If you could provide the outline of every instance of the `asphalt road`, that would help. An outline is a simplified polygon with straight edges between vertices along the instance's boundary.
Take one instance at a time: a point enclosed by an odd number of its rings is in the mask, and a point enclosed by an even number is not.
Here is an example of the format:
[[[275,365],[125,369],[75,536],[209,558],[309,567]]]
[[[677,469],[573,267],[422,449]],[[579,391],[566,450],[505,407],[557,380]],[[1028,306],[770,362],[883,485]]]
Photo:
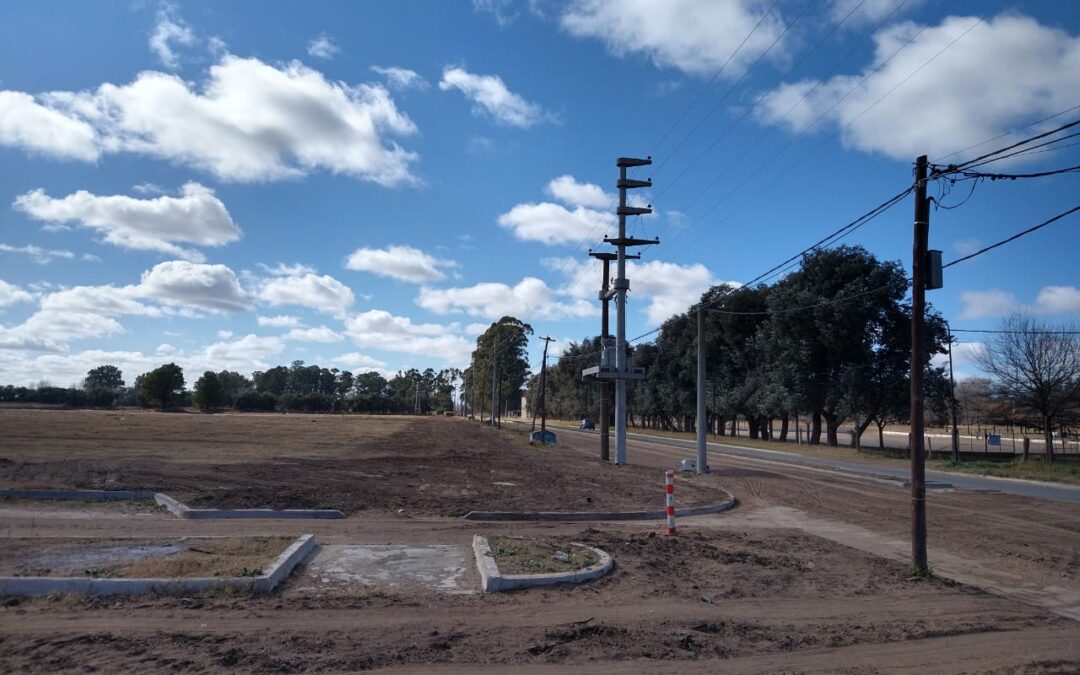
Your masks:
[[[898,468],[820,457],[814,457],[781,451],[756,449],[709,442],[707,448],[710,456],[724,455],[857,475],[879,480],[906,481],[910,474],[906,468]],[[987,491],[1071,503],[1080,503],[1080,487],[1016,479],[980,476],[950,472],[926,471],[927,483],[947,483],[958,489]],[[643,443],[668,446],[686,451],[685,458],[693,459],[696,455],[696,445],[694,441],[628,433],[628,453],[631,459],[636,444]],[[567,427],[555,426],[559,434],[596,435],[596,431],[581,431]],[[614,456],[614,433],[612,432],[611,451]]]

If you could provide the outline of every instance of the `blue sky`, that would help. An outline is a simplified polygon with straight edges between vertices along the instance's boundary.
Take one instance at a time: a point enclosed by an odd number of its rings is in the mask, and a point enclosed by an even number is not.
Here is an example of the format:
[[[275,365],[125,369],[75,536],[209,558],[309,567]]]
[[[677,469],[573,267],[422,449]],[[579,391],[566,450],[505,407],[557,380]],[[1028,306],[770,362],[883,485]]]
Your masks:
[[[7,2],[0,12],[0,382],[72,384],[97,364],[116,363],[128,379],[167,360],[181,363],[193,378],[205,368],[252,371],[295,360],[357,371],[466,365],[477,334],[505,313],[518,316],[561,343],[597,333],[599,272],[585,255],[613,231],[614,158],[653,154],[653,192],[640,195],[657,213],[628,223],[634,235],[662,238],[631,271],[628,335],[642,334],[691,304],[710,283],[747,281],[907,187],[915,155],[958,161],[1080,117],[1080,107],[1030,127],[1036,121],[1080,105],[1080,3],[907,0],[549,1],[302,3]],[[1006,312],[1023,309],[1055,323],[1080,317],[1080,220],[1075,216],[951,270],[930,300],[958,328],[990,328]],[[1077,205],[1075,173],[1037,180],[981,183],[964,206],[931,214],[931,246],[953,259]],[[843,240],[910,267],[912,205],[910,198]],[[1080,163],[1080,147],[1062,147],[985,167],[995,171],[1036,171]],[[970,184],[961,184],[942,203],[962,202]],[[1002,136],[952,157],[951,152]]]

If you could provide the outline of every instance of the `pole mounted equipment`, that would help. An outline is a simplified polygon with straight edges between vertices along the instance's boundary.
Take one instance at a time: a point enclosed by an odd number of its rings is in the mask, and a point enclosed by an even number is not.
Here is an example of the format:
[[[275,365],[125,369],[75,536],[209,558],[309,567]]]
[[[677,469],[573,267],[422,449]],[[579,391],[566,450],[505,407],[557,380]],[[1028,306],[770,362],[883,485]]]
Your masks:
[[[601,339],[602,349],[600,366],[583,369],[582,377],[594,376],[601,381],[614,380],[616,384],[615,409],[616,444],[616,465],[626,464],[626,425],[627,421],[626,382],[630,379],[645,379],[644,369],[630,369],[627,362],[626,323],[626,294],[630,287],[629,281],[626,277],[626,260],[641,257],[627,254],[627,247],[659,244],[659,239],[640,239],[626,236],[626,216],[652,214],[652,207],[628,206],[627,201],[627,190],[652,187],[652,179],[644,180],[627,178],[627,168],[652,165],[652,158],[620,157],[615,161],[620,173],[616,185],[619,195],[619,202],[616,212],[619,228],[617,237],[611,238],[604,237],[604,242],[616,246],[616,253],[595,253],[590,250],[590,255],[604,261],[604,282],[598,297],[604,305],[604,320]],[[617,326],[614,344],[608,345],[607,315],[606,304],[613,296],[616,301]],[[617,264],[616,277],[608,287],[608,265],[613,259]],[[606,456],[606,432],[601,435],[601,457]],[[614,359],[610,358],[610,347],[614,352]]]

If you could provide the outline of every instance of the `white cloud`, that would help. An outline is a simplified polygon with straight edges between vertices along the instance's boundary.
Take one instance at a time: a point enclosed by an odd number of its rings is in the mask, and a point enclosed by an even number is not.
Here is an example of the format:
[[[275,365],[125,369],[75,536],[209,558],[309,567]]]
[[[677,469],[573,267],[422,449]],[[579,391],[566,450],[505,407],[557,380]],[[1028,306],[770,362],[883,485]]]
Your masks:
[[[1035,306],[1040,313],[1055,314],[1080,314],[1080,289],[1073,286],[1047,286],[1040,290],[1037,296]]]
[[[471,323],[464,327],[464,334],[470,336],[478,336],[484,333],[489,328],[490,324],[482,323]]]
[[[355,299],[352,290],[329,275],[318,275],[309,271],[301,274],[275,277],[264,282],[258,292],[258,299],[273,306],[286,305],[293,305],[306,307],[335,316],[344,316],[347,310],[354,304]]]
[[[554,203],[542,202],[518,204],[509,211],[499,216],[498,224],[503,227],[512,231],[516,238],[527,241],[537,241],[551,245],[567,243],[579,243],[599,239],[599,234],[611,231],[618,223],[613,213],[598,211],[579,206],[570,211],[565,207]]]
[[[331,343],[343,341],[344,337],[340,334],[325,326],[320,326],[316,328],[295,328],[290,331],[283,337],[286,340],[305,342],[310,342]]]
[[[544,114],[541,108],[509,90],[501,78],[495,75],[479,75],[470,73],[459,67],[446,67],[439,85],[440,90],[457,89],[474,102],[474,113],[486,113],[501,124],[522,128],[528,128],[543,120]]]
[[[258,267],[265,272],[274,276],[296,276],[316,273],[317,269],[313,267],[299,263],[288,265],[282,262],[279,262],[272,266],[262,263],[258,263]]]
[[[350,352],[333,358],[332,362],[357,372],[368,372],[373,371],[378,372],[384,375],[388,373],[385,362],[357,352]]]
[[[0,252],[24,254],[30,257],[35,263],[43,265],[47,264],[56,258],[70,259],[74,259],[75,256],[73,252],[67,250],[45,249],[35,245],[26,245],[18,247],[9,245],[4,243],[0,243]]]
[[[808,80],[782,85],[757,111],[760,121],[802,132],[819,117],[842,127],[845,145],[906,161],[921,153],[939,157],[960,147],[976,144],[1032,120],[1075,104],[1075,92],[1080,91],[1080,39],[1024,16],[1002,14],[963,34],[977,22],[976,17],[950,17],[918,34],[922,27],[907,21],[875,33],[875,56],[865,72],[869,74],[864,84],[853,90],[864,74],[836,76],[827,81]],[[934,58],[933,63],[905,82],[903,81]],[[964,38],[941,52],[962,34]],[[914,37],[910,45],[898,52],[899,48]]]
[[[40,306],[43,311],[92,313],[104,316],[137,315],[156,317],[162,315],[162,309],[138,301],[145,294],[139,286],[127,286],[121,287],[106,285],[104,286],[78,286],[57,291],[42,296]]]
[[[489,13],[494,19],[499,26],[506,26],[514,22],[518,18],[518,13],[511,10],[514,4],[514,0],[471,0],[475,11]]]
[[[348,257],[346,264],[347,269],[371,272],[378,275],[415,283],[440,280],[446,276],[440,268],[449,268],[456,267],[457,263],[451,260],[438,259],[418,249],[409,246],[393,245],[385,249],[359,248]]]
[[[189,26],[178,15],[174,5],[166,3],[158,10],[155,26],[149,40],[149,46],[167,68],[174,69],[179,66],[179,59],[173,48],[173,43],[186,46],[194,44],[195,36]]]
[[[292,328],[297,328],[301,326],[301,322],[298,317],[287,315],[279,315],[270,317],[262,316],[257,316],[257,324],[261,327]]]
[[[698,301],[702,293],[712,286],[724,282],[717,280],[703,264],[682,265],[663,261],[651,261],[644,263],[629,261],[627,265],[627,276],[631,281],[631,290],[628,297],[631,304],[639,298],[648,301],[643,310],[649,325],[659,325],[671,316],[686,311],[688,307]],[[601,282],[599,270],[589,274],[592,262],[575,258],[548,258],[541,261],[549,268],[563,275],[573,285],[562,288],[558,291],[583,300],[594,301]]]
[[[97,337],[102,337],[124,332],[122,326],[113,319],[97,314],[82,312],[43,310],[32,315],[21,324],[10,328],[0,326],[0,349],[44,351],[62,352],[66,350],[68,341]]]
[[[31,153],[38,153],[61,159],[74,159],[95,163],[101,155],[100,141],[94,128],[85,121],[37,103],[31,95],[14,91],[0,91],[0,144],[21,148]]]
[[[257,59],[226,55],[212,67],[201,89],[175,75],[145,70],[127,85],[103,84],[93,91],[45,93],[36,100],[20,92],[0,92],[0,143],[60,157],[94,161],[103,153],[125,152],[153,156],[210,173],[225,181],[261,181],[298,177],[319,168],[388,186],[416,182],[409,167],[418,157],[383,136],[415,134],[416,126],[396,106],[388,91],[379,84],[350,85],[327,80],[323,74],[294,61],[276,68]]]
[[[225,340],[233,337],[234,333],[230,330],[217,330],[217,338]]]
[[[28,302],[33,300],[33,295],[17,286],[0,279],[0,307],[8,306],[20,302]]]
[[[748,65],[761,56],[784,31],[784,23],[775,12],[763,20],[765,4],[751,0],[666,0],[662,2],[651,0],[572,0],[559,18],[562,28],[574,36],[598,38],[605,42],[610,52],[619,56],[635,53],[644,53],[657,67],[673,67],[685,72],[700,75],[711,74],[732,58],[722,73],[730,79],[738,77]]]
[[[372,310],[349,317],[346,322],[346,334],[358,347],[370,347],[386,351],[412,354],[438,358],[453,365],[466,364],[473,348],[471,343],[456,333],[456,327],[437,324],[416,324],[408,317],[396,316],[382,310]]]
[[[251,308],[251,298],[240,286],[234,272],[225,265],[198,264],[185,261],[169,261],[158,264],[142,275],[139,292],[142,297],[151,297],[167,304],[195,307],[212,311],[245,311]]]
[[[34,218],[53,225],[74,222],[103,234],[106,242],[128,249],[157,251],[199,262],[205,259],[200,252],[179,247],[176,242],[205,246],[221,246],[239,239],[242,234],[225,207],[212,190],[197,183],[189,182],[182,187],[180,197],[162,196],[149,199],[140,199],[120,195],[100,196],[81,190],[60,199],[49,197],[41,188],[17,196],[12,206]]]
[[[334,43],[331,37],[324,33],[309,42],[307,50],[308,54],[314,57],[326,60],[331,60],[340,52],[340,48]]]
[[[183,360],[194,373],[202,372],[206,370],[234,370],[242,372],[250,372],[255,369],[264,369],[270,366],[264,359],[281,354],[284,350],[284,341],[279,338],[249,334],[236,340],[216,342],[207,346],[197,353]]]
[[[527,277],[513,287],[502,283],[480,283],[470,287],[440,289],[422,288],[416,301],[419,306],[439,314],[464,313],[471,316],[495,320],[508,315],[526,319],[538,318],[555,319],[588,317],[596,314],[597,308],[581,298],[561,302],[543,280],[532,277]]]
[[[564,175],[550,181],[546,187],[546,192],[554,198],[563,203],[573,206],[581,206],[596,209],[610,209],[616,196],[605,192],[600,186],[590,183],[580,183],[572,175]]]
[[[405,91],[411,89],[423,90],[429,87],[427,80],[414,71],[409,69],[391,66],[389,67],[372,66],[371,70],[383,76],[386,80],[389,88],[398,91]]]

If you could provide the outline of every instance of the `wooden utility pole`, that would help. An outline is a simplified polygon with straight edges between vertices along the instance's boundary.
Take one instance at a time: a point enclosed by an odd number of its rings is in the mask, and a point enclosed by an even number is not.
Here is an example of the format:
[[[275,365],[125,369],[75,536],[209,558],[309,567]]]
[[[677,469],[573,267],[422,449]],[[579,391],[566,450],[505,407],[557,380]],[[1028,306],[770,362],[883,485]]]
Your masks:
[[[549,337],[539,338],[545,342],[544,347],[542,363],[540,404],[541,412],[541,440],[542,444],[546,445],[546,362],[549,343],[556,341]]]
[[[927,158],[924,154],[916,159],[913,259],[911,345],[910,404],[911,501],[912,561],[916,574],[928,574],[927,550],[924,427],[925,314],[926,271],[928,260],[929,203],[927,199]]]

